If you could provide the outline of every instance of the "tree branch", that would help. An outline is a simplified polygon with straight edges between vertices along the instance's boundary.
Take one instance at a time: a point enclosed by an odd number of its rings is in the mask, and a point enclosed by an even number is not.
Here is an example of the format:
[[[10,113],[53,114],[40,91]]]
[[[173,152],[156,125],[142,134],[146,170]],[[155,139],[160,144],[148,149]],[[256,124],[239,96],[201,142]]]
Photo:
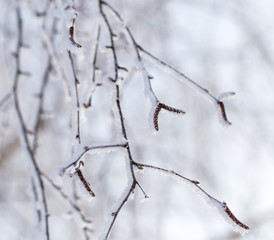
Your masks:
[[[162,173],[183,183],[187,185],[211,206],[217,209],[219,212],[224,218],[232,226],[235,231],[239,232],[243,235],[248,232],[249,228],[249,227],[238,220],[228,207],[226,203],[218,200],[207,193],[204,189],[199,186],[199,181],[189,179],[172,170],[169,170],[155,166],[141,163],[134,162],[134,164],[138,169],[142,169],[146,168],[152,170]]]
[[[44,215],[43,217],[45,221],[45,227],[44,225],[45,231],[46,239],[49,240],[50,236],[49,235],[48,210],[46,197],[43,179],[42,180],[40,169],[35,158],[34,153],[32,150],[28,137],[28,131],[23,118],[19,104],[18,91],[18,84],[21,73],[22,73],[21,68],[20,59],[21,49],[23,45],[23,25],[21,15],[21,11],[19,7],[16,8],[17,23],[18,35],[18,39],[16,49],[15,60],[16,58],[16,70],[14,79],[13,90],[13,94],[16,113],[18,118],[21,129],[21,133],[23,137],[24,144],[26,145],[27,152],[34,168],[35,175],[37,179],[41,193],[39,198],[41,198],[42,204],[44,211]]]

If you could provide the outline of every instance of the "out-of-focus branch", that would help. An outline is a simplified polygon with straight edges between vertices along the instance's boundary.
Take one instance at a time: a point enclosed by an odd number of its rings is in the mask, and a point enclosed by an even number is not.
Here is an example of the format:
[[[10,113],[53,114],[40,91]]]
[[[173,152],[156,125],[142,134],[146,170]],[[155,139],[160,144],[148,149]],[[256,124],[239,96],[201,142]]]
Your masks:
[[[74,62],[71,51],[68,51],[69,58],[71,63],[71,65],[73,72],[74,80],[75,86],[74,84],[75,89],[76,103],[77,111],[76,109],[77,119],[77,128],[76,139],[78,139],[78,143],[81,144],[81,140],[80,127],[80,104],[79,100],[78,87],[79,81],[76,75],[75,65]]]
[[[91,220],[87,219],[83,213],[81,208],[71,200],[67,194],[62,190],[62,188],[55,184],[51,178],[46,174],[42,172],[41,173],[42,175],[55,190],[63,197],[76,212],[80,217],[84,223],[89,224],[92,222]]]
[[[10,92],[6,94],[0,101],[0,108],[4,106],[11,98],[12,96],[12,92]]]
[[[42,204],[44,213],[42,213],[38,209],[38,215],[42,214],[42,217],[45,221],[44,225],[44,229],[45,235],[47,240],[51,237],[49,236],[48,209],[45,191],[44,184],[41,174],[41,172],[34,155],[28,136],[30,132],[27,127],[23,118],[22,111],[21,113],[20,103],[18,95],[18,85],[19,79],[22,74],[20,59],[21,50],[24,45],[23,42],[23,24],[21,16],[21,11],[19,7],[17,7],[16,10],[18,37],[16,48],[16,51],[14,55],[16,62],[16,70],[14,79],[13,90],[13,94],[16,113],[18,118],[21,129],[21,135],[22,133],[24,143],[28,154],[34,168],[34,173],[36,178],[37,178],[39,190],[40,191],[39,195],[37,194],[38,197]],[[34,187],[33,190],[37,188],[35,183],[33,182]]]
[[[87,103],[84,103],[84,107],[87,108],[91,107],[92,103],[92,96],[97,87],[101,86],[102,84],[99,83],[95,84],[96,69],[97,70],[98,70],[97,63],[97,58],[99,46],[99,42],[101,30],[101,26],[99,25],[97,30],[97,34],[95,46],[93,59],[93,63],[92,80],[92,84],[93,82],[92,88],[89,95]]]
[[[43,113],[43,109],[45,90],[46,86],[48,82],[50,73],[52,69],[52,67],[51,58],[49,57],[46,69],[44,75],[40,91],[38,95],[39,101],[39,105],[38,110],[36,115],[36,119],[34,127],[34,136],[33,145],[32,147],[34,155],[35,155],[38,145],[39,126],[41,122],[41,118]]]

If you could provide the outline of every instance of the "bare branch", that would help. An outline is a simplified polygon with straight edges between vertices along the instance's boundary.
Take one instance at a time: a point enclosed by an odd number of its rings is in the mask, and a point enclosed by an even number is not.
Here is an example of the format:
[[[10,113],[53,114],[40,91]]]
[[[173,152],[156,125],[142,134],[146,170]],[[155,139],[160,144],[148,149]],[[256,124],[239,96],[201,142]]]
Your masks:
[[[23,45],[23,25],[21,15],[21,11],[19,7],[17,7],[16,10],[17,21],[18,37],[17,45],[16,50],[16,57],[15,55],[16,63],[16,70],[14,79],[13,90],[14,101],[16,113],[18,118],[21,129],[21,133],[23,137],[24,144],[26,145],[27,152],[34,168],[35,173],[39,186],[41,192],[39,198],[41,198],[42,203],[44,212],[43,217],[45,221],[45,227],[44,225],[46,237],[49,240],[49,230],[48,215],[49,217],[48,210],[46,196],[45,192],[43,178],[42,180],[40,169],[37,163],[28,138],[28,133],[27,128],[24,121],[19,104],[18,93],[18,83],[21,71],[20,58],[21,49]]]
[[[74,61],[72,56],[71,51],[68,51],[69,59],[70,59],[71,65],[73,72],[75,88],[76,104],[77,108],[76,112],[77,116],[77,128],[76,139],[78,139],[78,143],[81,144],[80,126],[80,106],[78,90],[78,84],[80,84],[80,83],[76,75],[76,73]]]

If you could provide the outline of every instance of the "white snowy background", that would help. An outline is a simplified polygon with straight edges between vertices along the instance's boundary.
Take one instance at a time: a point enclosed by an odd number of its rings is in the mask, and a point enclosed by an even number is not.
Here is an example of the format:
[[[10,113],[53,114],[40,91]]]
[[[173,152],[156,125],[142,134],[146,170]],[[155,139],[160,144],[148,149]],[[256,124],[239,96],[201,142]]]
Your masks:
[[[182,72],[217,96],[226,91],[236,92],[235,99],[225,103],[227,115],[233,125],[226,127],[220,122],[215,107],[196,91],[183,84],[144,59],[147,70],[153,77],[152,86],[159,100],[170,106],[186,111],[186,115],[175,115],[161,110],[159,117],[159,132],[151,135],[150,101],[145,98],[142,74],[136,70],[129,71],[121,85],[121,101],[133,157],[136,161],[174,170],[190,179],[199,180],[202,187],[215,198],[226,202],[237,218],[250,227],[249,233],[244,236],[234,232],[224,219],[187,186],[173,179],[149,170],[136,175],[149,199],[143,202],[144,196],[137,187],[134,196],[126,204],[121,211],[114,226],[110,239],[116,240],[133,239],[181,240],[274,239],[274,161],[274,135],[273,131],[274,103],[273,63],[274,59],[274,2],[270,0],[227,0],[153,0],[131,1],[107,1],[120,13],[139,44],[145,49]],[[71,76],[67,55],[66,24],[71,17],[59,9],[50,10],[45,29],[49,30],[51,16],[57,18],[55,46],[57,57],[54,72],[51,76],[45,92],[44,112],[37,154],[38,164],[55,182],[62,183],[63,190],[73,199],[73,185],[80,198],[77,202],[87,217],[92,220],[90,239],[98,239],[104,228],[107,215],[128,184],[127,161],[124,150],[86,155],[83,171],[96,195],[91,202],[82,184],[65,175],[61,180],[57,172],[71,160],[74,137],[71,127],[74,123],[71,107],[74,103],[68,92],[68,83],[63,79]],[[97,80],[105,83],[102,87],[98,87],[93,95],[91,108],[81,111],[81,131],[84,144],[91,145],[122,142],[119,120],[113,109],[113,98],[110,85],[106,79],[113,74],[111,53],[103,47],[108,44],[107,30],[98,12],[97,1],[78,0],[74,3],[78,16],[75,26],[75,39],[84,46],[75,55],[81,104],[86,100],[86,94],[91,87],[92,63],[98,23],[102,25],[99,48]],[[0,239],[39,239],[39,234],[30,177],[32,168],[24,147],[12,97],[0,109]],[[20,4],[23,22],[23,42],[30,47],[22,49],[22,68],[32,75],[20,77],[19,90],[20,105],[26,122],[31,127],[35,120],[33,113],[37,108],[37,96],[45,70],[47,55],[42,43],[48,38],[42,30],[43,18],[34,15],[44,9],[47,1],[10,1],[0,0],[0,101],[12,88],[16,62],[12,54],[16,49],[17,34],[15,6]],[[50,215],[49,222],[51,239],[84,239],[81,222],[78,215],[72,213],[69,205],[49,184],[45,183]],[[116,42],[121,64],[129,68],[135,61],[125,53],[130,49],[123,34]]]

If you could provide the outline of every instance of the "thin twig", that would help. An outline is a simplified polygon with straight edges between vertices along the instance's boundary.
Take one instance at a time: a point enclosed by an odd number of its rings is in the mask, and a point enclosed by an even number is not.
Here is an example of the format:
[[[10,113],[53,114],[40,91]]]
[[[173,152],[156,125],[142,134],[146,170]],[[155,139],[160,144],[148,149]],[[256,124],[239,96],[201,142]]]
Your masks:
[[[51,58],[49,57],[46,69],[44,75],[40,91],[38,95],[39,99],[39,102],[38,111],[36,115],[36,118],[34,128],[34,137],[32,149],[33,149],[33,153],[35,154],[38,146],[38,142],[39,126],[41,122],[41,116],[42,118],[44,100],[45,90],[47,84],[49,80],[49,76],[52,69]]]
[[[123,144],[113,144],[107,145],[89,146],[85,146],[81,152],[77,155],[73,161],[61,170],[60,174],[62,177],[64,173],[71,167],[77,165],[77,164],[87,152],[94,150],[102,150],[114,148],[125,148],[127,145],[127,143]]]
[[[142,53],[143,55],[153,62],[157,64],[160,64],[163,68],[163,69],[171,74],[176,78],[182,82],[196,90],[206,97],[218,106],[218,110],[223,121],[226,125],[230,125],[232,124],[228,121],[225,109],[225,107],[222,101],[219,101],[217,97],[216,97],[212,94],[205,88],[201,86],[194,81],[188,77],[183,73],[179,71],[175,68],[159,59],[147,51],[139,45],[138,44],[138,48]]]
[[[101,85],[95,84],[94,85],[95,81],[96,71],[98,69],[96,65],[97,63],[97,58],[99,46],[99,42],[101,30],[101,26],[99,25],[97,30],[97,34],[95,46],[93,60],[93,67],[92,78],[92,82],[94,84],[91,90],[89,96],[87,103],[84,103],[84,107],[86,108],[91,107],[91,102],[92,96],[96,88],[97,87]]]
[[[99,0],[99,6],[100,14],[101,14],[108,29],[110,38],[110,43],[111,45],[107,48],[109,48],[113,51],[112,52],[114,63],[114,77],[113,81],[116,82],[118,79],[118,63],[117,56],[114,43],[114,37],[116,36],[113,32],[108,19],[103,10],[102,6],[104,3],[103,1]]]
[[[249,230],[249,227],[238,220],[228,207],[226,203],[220,201],[213,197],[209,194],[202,188],[199,186],[200,182],[198,181],[189,179],[172,170],[169,170],[155,166],[141,163],[134,162],[134,165],[139,169],[143,169],[145,168],[160,172],[181,182],[189,186],[199,195],[211,206],[216,208],[220,211],[221,215],[224,215],[225,219],[230,221],[230,222],[235,229],[235,230],[244,234]]]
[[[71,51],[68,51],[69,58],[71,63],[72,71],[73,71],[75,91],[76,100],[77,114],[77,128],[76,139],[78,139],[78,143],[81,144],[80,126],[80,104],[78,91],[78,87],[79,81],[76,75],[76,71],[74,61],[72,56]]]
[[[125,195],[121,200],[116,209],[111,213],[112,219],[106,233],[102,239],[108,239],[110,235],[111,231],[118,216],[118,215],[125,204],[128,200],[130,195],[134,190],[136,186],[136,180],[133,180],[128,190]]]

